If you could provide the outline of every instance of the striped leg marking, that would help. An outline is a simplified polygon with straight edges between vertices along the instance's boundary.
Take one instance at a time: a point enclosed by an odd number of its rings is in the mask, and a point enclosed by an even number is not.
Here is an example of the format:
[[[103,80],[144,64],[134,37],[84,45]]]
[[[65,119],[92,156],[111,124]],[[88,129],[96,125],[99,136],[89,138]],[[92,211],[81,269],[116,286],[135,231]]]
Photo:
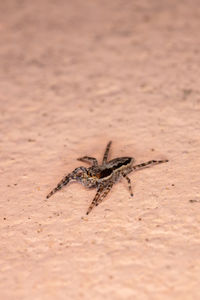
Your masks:
[[[103,159],[102,164],[106,164],[108,156],[108,155],[110,148],[110,147],[112,143],[112,141],[111,141],[107,144]]]
[[[98,206],[103,200],[107,195],[111,189],[114,183],[109,183],[108,185],[104,186],[105,185],[100,186],[96,194],[94,199],[93,200],[86,213],[88,215],[94,207],[94,206]]]
[[[98,166],[98,164],[97,159],[92,157],[85,156],[80,158],[79,158],[76,160],[88,163],[90,163],[94,166]]]
[[[47,199],[49,198],[59,190],[62,189],[63,186],[67,185],[70,181],[75,180],[76,180],[76,173],[78,173],[80,171],[86,172],[86,168],[82,167],[79,167],[77,168],[71,173],[64,177],[58,184],[46,197]]]
[[[159,164],[164,163],[169,161],[167,160],[153,160],[143,163],[137,165],[132,167],[132,170],[136,170],[134,171],[138,170],[148,167]]]
[[[128,184],[129,191],[132,198],[134,195],[132,189],[131,182],[130,178],[125,174],[122,174],[123,177],[127,180]]]

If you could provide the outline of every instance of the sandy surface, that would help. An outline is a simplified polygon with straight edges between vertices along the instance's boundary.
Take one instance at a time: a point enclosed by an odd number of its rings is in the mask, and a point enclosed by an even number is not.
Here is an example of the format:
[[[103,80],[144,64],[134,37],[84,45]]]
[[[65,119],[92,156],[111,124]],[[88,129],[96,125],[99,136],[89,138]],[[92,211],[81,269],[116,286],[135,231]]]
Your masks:
[[[25,1],[7,0],[0,3],[0,34],[1,38],[0,57],[0,99],[1,103],[0,142],[1,152],[0,161],[1,183],[0,222],[1,226],[0,275],[0,299],[35,299],[39,300],[66,299],[182,299],[200,299],[200,201],[199,180],[200,158],[200,34],[200,14],[199,1],[146,0],[138,1],[80,1]],[[113,140],[111,157],[133,156],[138,163],[152,159],[170,159],[169,163],[147,169],[130,175],[134,188],[134,198],[130,198],[126,181],[121,182],[114,186],[107,199],[86,218],[85,213],[95,194],[96,190],[88,190],[78,184],[72,184],[59,192],[47,201],[45,197],[64,175],[80,165],[76,158],[87,154],[101,159],[108,140]]]

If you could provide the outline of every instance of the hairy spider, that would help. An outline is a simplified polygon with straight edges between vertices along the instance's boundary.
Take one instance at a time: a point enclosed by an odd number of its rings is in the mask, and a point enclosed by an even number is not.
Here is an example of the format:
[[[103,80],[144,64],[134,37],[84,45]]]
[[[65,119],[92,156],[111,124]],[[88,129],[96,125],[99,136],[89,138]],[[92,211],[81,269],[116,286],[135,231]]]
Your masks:
[[[97,192],[86,213],[87,215],[90,213],[94,206],[98,206],[103,200],[109,192],[114,184],[118,181],[123,177],[127,180],[128,184],[129,191],[131,196],[133,196],[131,181],[127,175],[133,171],[139,170],[143,168],[162,163],[168,162],[168,160],[153,160],[133,166],[134,158],[130,157],[124,157],[116,158],[112,160],[108,161],[108,155],[110,147],[112,142],[110,141],[107,145],[103,158],[102,164],[99,166],[97,159],[92,157],[85,156],[77,159],[80,161],[92,164],[92,166],[88,168],[82,166],[77,168],[62,179],[54,189],[48,194],[46,198],[50,197],[56,192],[66,185],[71,181],[77,181],[81,183],[86,187],[93,188],[97,188]]]

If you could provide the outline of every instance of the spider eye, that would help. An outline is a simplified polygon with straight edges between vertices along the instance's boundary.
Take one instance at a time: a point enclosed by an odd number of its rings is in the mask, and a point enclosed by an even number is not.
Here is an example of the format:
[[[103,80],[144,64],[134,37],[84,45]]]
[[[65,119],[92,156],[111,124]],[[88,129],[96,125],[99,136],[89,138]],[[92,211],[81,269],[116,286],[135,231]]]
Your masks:
[[[94,177],[94,176],[93,172],[89,171],[87,173],[88,178],[89,177]]]
[[[81,177],[83,174],[84,173],[80,170],[76,175],[76,176]]]

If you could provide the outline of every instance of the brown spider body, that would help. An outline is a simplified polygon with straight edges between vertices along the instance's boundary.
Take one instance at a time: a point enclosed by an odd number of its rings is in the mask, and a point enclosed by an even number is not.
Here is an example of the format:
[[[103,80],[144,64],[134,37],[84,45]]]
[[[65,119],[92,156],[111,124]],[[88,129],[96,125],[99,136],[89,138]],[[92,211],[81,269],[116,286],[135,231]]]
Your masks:
[[[88,209],[86,214],[90,213],[94,206],[98,206],[103,200],[111,189],[114,183],[115,183],[123,177],[127,179],[130,195],[133,196],[131,185],[131,181],[127,175],[134,170],[138,170],[142,168],[157,164],[163,163],[169,160],[162,160],[156,161],[154,160],[134,166],[133,167],[134,158],[130,157],[126,157],[116,158],[112,160],[107,162],[108,154],[110,148],[111,142],[109,142],[106,148],[103,159],[102,165],[98,165],[96,158],[85,156],[77,160],[84,162],[92,163],[92,166],[88,168],[82,167],[83,166],[77,168],[71,173],[64,177],[59,183],[56,188],[51,191],[47,196],[47,198],[53,195],[56,191],[60,190],[63,186],[68,184],[71,181],[78,181],[86,187],[91,188],[97,188],[97,192],[91,204]]]

